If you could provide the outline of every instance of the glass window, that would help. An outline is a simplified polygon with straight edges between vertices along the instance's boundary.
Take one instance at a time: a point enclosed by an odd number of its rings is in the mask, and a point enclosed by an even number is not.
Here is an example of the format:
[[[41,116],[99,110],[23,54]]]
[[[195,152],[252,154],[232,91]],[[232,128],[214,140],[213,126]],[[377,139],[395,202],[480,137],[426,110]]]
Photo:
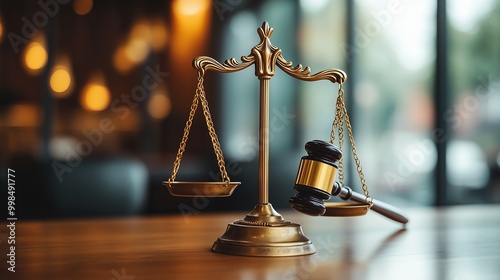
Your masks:
[[[449,66],[449,75],[450,101],[449,108],[443,115],[449,126],[450,135],[447,147],[447,174],[449,185],[448,198],[450,203],[473,203],[496,202],[500,201],[500,138],[500,111],[498,107],[500,100],[500,40],[498,29],[500,22],[500,1],[490,0],[484,0],[471,2],[453,0],[448,2]]]
[[[347,102],[354,102],[354,109],[349,114],[353,120],[354,134],[362,166],[372,194],[385,200],[403,200],[425,205],[432,201],[432,174],[436,156],[434,145],[429,135],[433,125],[432,88],[432,74],[434,58],[435,16],[436,7],[434,1],[422,1],[415,3],[359,0],[354,5],[355,20],[353,28],[354,44],[350,46],[346,39],[346,3],[341,1],[316,1],[314,6],[301,1],[302,19],[299,31],[301,38],[299,42],[300,55],[312,69],[339,68],[345,70],[346,63],[353,63],[354,73],[346,73],[354,82],[354,90],[345,89]],[[300,107],[303,112],[302,141],[314,139],[328,139],[333,117],[337,86],[319,82],[300,85]],[[353,165],[349,146],[343,146],[344,158]],[[353,189],[360,190],[361,186],[357,177],[350,180]]]
[[[345,1],[300,1],[301,15],[300,24],[298,28],[298,46],[300,61],[302,65],[310,67],[313,73],[332,68],[345,70],[346,57],[345,53],[346,47],[344,43],[346,35],[346,18],[345,14],[346,8]],[[337,86],[327,81],[318,81],[316,82],[301,82],[299,86],[299,110],[301,118],[299,138],[300,148],[308,141],[315,139],[328,141],[334,116],[335,101],[337,96]]]
[[[436,2],[431,0],[414,2],[408,1],[375,1],[357,0],[355,7],[354,40],[353,55],[356,55],[354,92],[345,93],[352,95],[351,101],[354,105],[355,135],[364,170],[370,189],[375,197],[382,197],[387,201],[404,199],[405,203],[429,204],[433,202],[434,187],[432,176],[436,160],[436,150],[430,134],[434,123],[432,95],[435,51]]]

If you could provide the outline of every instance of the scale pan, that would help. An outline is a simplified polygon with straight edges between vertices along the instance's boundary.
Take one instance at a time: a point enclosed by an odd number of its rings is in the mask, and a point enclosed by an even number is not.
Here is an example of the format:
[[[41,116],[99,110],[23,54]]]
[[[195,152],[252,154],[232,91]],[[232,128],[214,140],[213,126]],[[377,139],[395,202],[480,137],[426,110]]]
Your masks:
[[[175,181],[170,183],[167,181],[162,182],[168,189],[171,195],[175,196],[188,197],[227,197],[231,195],[236,187],[242,183],[240,182],[232,182],[228,183],[224,182],[183,182]]]
[[[355,216],[360,216],[364,215],[368,212],[369,208],[369,204],[352,203],[346,202],[330,202],[325,204],[326,208],[326,212],[322,216],[342,217]]]

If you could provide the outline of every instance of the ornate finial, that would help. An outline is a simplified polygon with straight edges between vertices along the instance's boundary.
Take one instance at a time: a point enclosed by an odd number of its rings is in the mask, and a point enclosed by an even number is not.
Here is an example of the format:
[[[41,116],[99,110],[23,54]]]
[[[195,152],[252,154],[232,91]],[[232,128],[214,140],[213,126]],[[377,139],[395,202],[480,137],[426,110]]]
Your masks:
[[[273,28],[270,28],[268,22],[264,21],[261,27],[257,29],[260,39],[263,40],[266,38],[268,39],[271,37],[273,30]]]
[[[270,37],[273,31],[273,28],[270,28],[268,22],[263,22],[262,26],[257,29],[261,42],[252,49],[251,53],[255,58],[255,75],[259,77],[259,79],[274,77],[276,61],[279,56],[281,56],[281,50],[273,45],[270,40]]]

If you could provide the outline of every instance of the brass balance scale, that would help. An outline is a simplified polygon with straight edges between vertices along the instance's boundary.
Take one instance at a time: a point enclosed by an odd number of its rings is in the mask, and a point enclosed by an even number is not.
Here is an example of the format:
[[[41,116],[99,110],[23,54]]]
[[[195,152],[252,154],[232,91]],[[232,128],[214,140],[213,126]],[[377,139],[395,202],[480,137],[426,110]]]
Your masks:
[[[272,206],[268,201],[269,153],[269,80],[274,76],[276,65],[284,72],[295,78],[306,81],[328,80],[339,85],[335,116],[329,143],[317,140],[306,143],[307,156],[302,157],[295,184],[296,195],[290,199],[291,206],[298,211],[310,215],[335,216],[357,216],[366,214],[370,209],[405,225],[409,221],[400,210],[388,204],[375,200],[370,196],[357,153],[343,96],[342,84],[346,81],[346,75],[342,70],[330,69],[310,75],[310,67],[303,68],[300,64],[294,67],[292,63],[283,58],[281,49],[274,46],[270,40],[273,30],[265,21],[257,30],[261,42],[253,48],[248,56],[241,56],[241,63],[232,57],[223,64],[210,57],[201,56],[194,59],[193,66],[198,72],[198,84],[170,178],[163,182],[173,196],[203,197],[222,197],[231,195],[240,182],[232,182],[227,174],[223,155],[210,113],[203,85],[204,75],[208,70],[224,73],[237,72],[255,64],[255,74],[260,82],[259,139],[259,200],[255,208],[242,219],[229,223],[225,232],[212,246],[212,250],[219,253],[248,256],[292,256],[312,254],[316,252],[314,245],[304,234],[300,225],[284,219]],[[218,163],[222,178],[222,182],[187,182],[175,181],[185,149],[195,112],[200,102]],[[364,194],[358,193],[343,185],[343,165],[341,149],[343,142],[343,128],[345,123]],[[331,194],[353,202],[324,202]],[[333,145],[337,134],[339,147]],[[334,181],[338,172],[338,181]]]

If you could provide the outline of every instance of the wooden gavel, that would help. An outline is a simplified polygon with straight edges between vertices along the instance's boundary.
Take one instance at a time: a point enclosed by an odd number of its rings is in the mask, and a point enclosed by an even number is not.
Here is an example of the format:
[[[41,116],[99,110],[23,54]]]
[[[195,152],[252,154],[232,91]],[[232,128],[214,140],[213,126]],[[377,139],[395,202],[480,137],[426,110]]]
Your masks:
[[[332,213],[339,213],[339,216],[355,216],[365,214],[368,208],[388,218],[401,223],[406,224],[409,220],[403,212],[399,209],[386,203],[373,199],[370,206],[365,195],[353,191],[349,187],[343,186],[334,179],[338,169],[338,162],[342,157],[342,153],[335,145],[319,140],[314,140],[306,143],[305,148],[308,155],[301,158],[294,189],[297,193],[289,199],[290,206],[300,212],[308,215],[317,216]],[[344,200],[351,200],[359,204],[333,203],[324,203],[332,196],[338,196]],[[334,214],[327,216],[336,216]]]

